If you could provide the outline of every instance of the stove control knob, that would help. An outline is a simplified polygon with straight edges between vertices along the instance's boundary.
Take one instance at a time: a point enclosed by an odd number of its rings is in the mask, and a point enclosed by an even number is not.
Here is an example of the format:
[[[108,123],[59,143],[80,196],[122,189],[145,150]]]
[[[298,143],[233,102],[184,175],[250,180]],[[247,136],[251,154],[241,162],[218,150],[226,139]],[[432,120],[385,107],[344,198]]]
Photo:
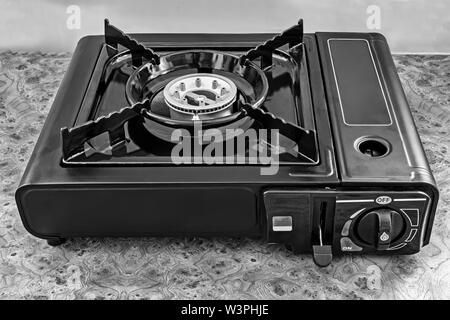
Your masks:
[[[407,228],[406,221],[401,213],[390,209],[376,209],[366,213],[357,220],[355,224],[355,233],[357,238],[363,243],[368,246],[376,248],[378,250],[387,250],[391,244],[397,245],[395,243],[404,236]]]

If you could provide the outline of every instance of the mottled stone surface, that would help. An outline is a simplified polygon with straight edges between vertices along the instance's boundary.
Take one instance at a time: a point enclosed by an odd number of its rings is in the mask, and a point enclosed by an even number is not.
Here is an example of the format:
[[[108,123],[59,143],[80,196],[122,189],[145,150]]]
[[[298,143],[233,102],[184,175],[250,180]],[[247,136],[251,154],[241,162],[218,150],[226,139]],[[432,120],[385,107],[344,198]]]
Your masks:
[[[449,157],[450,139],[450,56],[396,56],[395,60],[423,142],[441,192],[441,197],[430,245],[414,256],[391,257],[349,256],[335,259],[332,265],[323,269],[316,268],[309,255],[294,256],[282,246],[244,239],[130,239],[76,240],[54,248],[28,234],[22,226],[14,201],[14,192],[45,119],[56,91],[70,60],[70,54],[52,54],[5,52],[0,55],[0,298],[41,299],[136,299],[191,298],[221,299],[225,298],[326,299],[355,299],[404,298],[415,299],[450,298],[450,161]]]

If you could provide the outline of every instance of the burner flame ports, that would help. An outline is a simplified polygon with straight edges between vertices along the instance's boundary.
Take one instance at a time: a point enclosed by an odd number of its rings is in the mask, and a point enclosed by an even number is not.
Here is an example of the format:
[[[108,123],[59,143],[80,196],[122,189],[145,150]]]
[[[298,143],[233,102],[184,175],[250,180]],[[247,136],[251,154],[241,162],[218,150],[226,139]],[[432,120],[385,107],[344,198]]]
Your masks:
[[[172,119],[199,120],[203,118],[211,118],[222,117],[231,114],[233,105],[237,98],[237,88],[233,81],[221,75],[204,73],[196,73],[179,77],[168,83],[164,89],[164,98],[166,103],[170,109]]]

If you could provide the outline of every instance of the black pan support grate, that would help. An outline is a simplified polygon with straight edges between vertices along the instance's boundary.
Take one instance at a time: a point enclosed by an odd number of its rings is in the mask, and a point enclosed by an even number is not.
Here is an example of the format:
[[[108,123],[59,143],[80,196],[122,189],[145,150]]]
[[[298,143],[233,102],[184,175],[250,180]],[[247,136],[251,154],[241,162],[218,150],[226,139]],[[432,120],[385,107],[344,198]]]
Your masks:
[[[105,19],[104,22],[105,42],[108,48],[108,54],[112,56],[118,53],[119,48],[118,47],[119,44],[130,50],[133,58],[133,64],[136,66],[140,66],[143,62],[143,58],[145,58],[152,63],[157,65],[160,63],[160,59],[159,55],[155,53],[151,48],[146,47],[129,36],[116,27],[110,24],[108,19]]]
[[[122,108],[118,111],[72,128],[65,127],[61,129],[63,156],[63,161],[68,163],[79,154],[84,152],[84,146],[91,139],[104,133],[108,133],[109,139],[109,148],[113,152],[119,152],[127,140],[124,128],[125,123],[136,117],[146,117],[147,113],[143,112],[151,107],[148,99],[130,106]],[[266,128],[279,130],[279,133],[292,140],[298,145],[299,153],[303,162],[314,164],[318,162],[318,156],[315,132],[286,121],[260,108],[255,108],[249,104],[241,103],[240,108],[245,116],[252,118],[260,123]],[[272,65],[272,55],[277,48],[288,44],[291,50],[303,42],[303,20],[299,20],[297,24],[245,53],[239,59],[242,65],[260,57],[260,67],[264,70]],[[108,55],[113,56],[119,53],[119,44],[131,52],[133,65],[139,67],[145,60],[155,65],[159,65],[160,57],[154,51],[138,42],[111,24],[105,18],[105,42],[107,46]]]

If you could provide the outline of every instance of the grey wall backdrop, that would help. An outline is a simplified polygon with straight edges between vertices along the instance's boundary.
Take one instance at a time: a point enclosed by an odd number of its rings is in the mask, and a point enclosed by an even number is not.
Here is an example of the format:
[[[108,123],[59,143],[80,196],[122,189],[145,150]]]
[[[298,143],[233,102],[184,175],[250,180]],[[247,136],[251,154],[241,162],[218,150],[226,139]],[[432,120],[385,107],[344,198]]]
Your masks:
[[[0,50],[9,50],[72,51],[80,38],[85,35],[102,33],[102,22],[104,17],[108,17],[115,24],[130,32],[277,32],[296,22],[299,17],[305,18],[306,31],[368,31],[381,32],[386,35],[394,52],[450,52],[450,0],[323,0],[319,1],[295,0],[270,1],[264,0],[194,0],[190,1],[176,0],[151,1],[147,0],[99,0],[95,1],[79,0],[0,0]]]

